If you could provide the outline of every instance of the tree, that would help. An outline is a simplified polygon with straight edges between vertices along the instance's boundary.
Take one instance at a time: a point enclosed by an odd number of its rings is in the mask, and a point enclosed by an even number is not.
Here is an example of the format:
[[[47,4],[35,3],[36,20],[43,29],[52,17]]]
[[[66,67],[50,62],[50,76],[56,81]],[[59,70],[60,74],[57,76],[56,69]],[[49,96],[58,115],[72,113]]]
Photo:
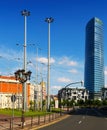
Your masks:
[[[41,107],[45,108],[46,104],[46,100],[43,100],[42,103],[43,106]]]
[[[107,104],[107,100],[102,100],[102,105],[106,106]]]
[[[97,107],[101,106],[102,105],[102,101],[97,99],[95,100],[93,100],[93,105]]]
[[[50,102],[50,105],[54,107],[55,107],[55,100],[54,100]]]
[[[33,110],[34,103],[31,99],[30,104],[30,110]]]
[[[77,101],[79,102],[77,102],[79,106],[83,106],[84,105],[84,101],[81,99],[79,100]]]
[[[70,103],[71,108],[74,104],[76,102],[72,99],[70,102]]]

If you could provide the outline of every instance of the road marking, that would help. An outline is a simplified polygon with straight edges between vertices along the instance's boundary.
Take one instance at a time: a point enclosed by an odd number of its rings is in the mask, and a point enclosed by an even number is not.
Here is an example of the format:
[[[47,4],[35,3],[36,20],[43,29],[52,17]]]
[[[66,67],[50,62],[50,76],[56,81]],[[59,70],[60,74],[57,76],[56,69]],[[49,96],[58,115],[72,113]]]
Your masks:
[[[78,124],[81,124],[82,122],[83,121],[79,121]]]

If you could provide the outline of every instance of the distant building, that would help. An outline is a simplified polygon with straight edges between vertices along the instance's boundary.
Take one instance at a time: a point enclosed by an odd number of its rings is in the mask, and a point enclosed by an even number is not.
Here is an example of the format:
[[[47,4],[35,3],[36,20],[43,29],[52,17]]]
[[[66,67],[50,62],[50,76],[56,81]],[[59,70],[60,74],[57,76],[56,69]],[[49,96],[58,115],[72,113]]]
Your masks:
[[[50,99],[51,103],[53,102],[55,104],[51,104],[51,107],[58,108],[59,106],[58,107],[59,104],[58,99],[58,95],[50,95]]]
[[[102,100],[107,100],[107,88],[102,88]]]
[[[22,84],[17,81],[16,81],[14,76],[0,76],[0,108],[12,108],[12,103],[11,99],[12,95],[15,95],[16,99],[15,104],[14,102],[14,107],[19,109],[22,108]],[[30,88],[30,84],[27,83],[27,89],[28,87],[27,92],[28,99],[27,97],[28,101],[27,99],[28,102],[28,107],[29,105],[29,103],[30,99],[29,101]]]
[[[41,84],[31,84],[30,89],[30,101],[33,101],[34,103],[35,110],[36,109],[41,109],[42,107],[43,100],[46,100],[46,83],[42,81],[42,82],[39,83]]]
[[[0,108],[12,108],[12,103],[11,99],[12,95],[15,95],[16,99],[15,104],[14,102],[14,107],[18,109],[22,108],[22,84],[20,82],[16,81],[15,77],[13,76],[0,76]],[[27,82],[27,108],[31,107],[30,106],[30,101],[34,101],[33,102],[35,101],[38,108],[39,109],[41,107],[43,99],[44,100],[46,100],[46,84],[45,82],[41,82],[41,83],[37,85],[33,84],[31,84]]]
[[[84,86],[85,86],[88,91],[89,89],[89,98],[92,99],[101,99],[101,88],[104,87],[104,44],[103,35],[104,37],[103,32],[103,24],[101,20],[95,17],[93,18],[87,23],[86,30],[86,39],[85,56],[85,71],[84,82]]]
[[[79,100],[85,100],[83,101],[88,100],[89,96],[89,92],[84,88],[76,88],[72,87],[74,88],[62,88],[62,89],[58,91],[58,99],[59,101],[68,100],[70,101],[73,100],[76,102]]]

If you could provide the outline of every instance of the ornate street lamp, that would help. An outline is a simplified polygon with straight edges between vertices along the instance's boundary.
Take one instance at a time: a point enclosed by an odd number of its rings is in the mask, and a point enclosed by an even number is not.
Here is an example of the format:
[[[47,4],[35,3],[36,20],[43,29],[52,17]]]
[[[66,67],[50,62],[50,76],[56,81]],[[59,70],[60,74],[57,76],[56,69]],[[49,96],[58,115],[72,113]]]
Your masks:
[[[20,70],[21,69],[18,70],[14,73],[15,75],[16,80],[19,80],[19,82],[23,83],[27,81],[28,80],[30,80],[30,77],[32,72],[30,71],[25,72],[25,70],[24,69]]]
[[[17,80],[21,83],[23,88],[22,89],[22,116],[21,120],[22,124],[22,129],[24,127],[24,123],[25,121],[24,117],[25,105],[24,104],[25,100],[24,96],[25,98],[25,93],[23,84],[28,80],[30,80],[31,74],[33,72],[29,71],[25,72],[25,70],[23,69],[19,70],[21,69],[17,70],[14,74],[15,74],[16,81]]]

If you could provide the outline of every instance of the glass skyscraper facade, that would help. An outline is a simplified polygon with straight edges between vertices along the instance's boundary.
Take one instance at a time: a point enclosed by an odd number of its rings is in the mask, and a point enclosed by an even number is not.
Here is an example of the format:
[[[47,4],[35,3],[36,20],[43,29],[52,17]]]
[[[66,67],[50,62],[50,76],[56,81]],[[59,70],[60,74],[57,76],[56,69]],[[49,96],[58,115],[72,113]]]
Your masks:
[[[93,18],[87,23],[86,28],[86,32],[85,55],[85,68],[84,81],[84,85],[89,91],[90,100],[91,99],[99,99],[101,96],[101,88],[104,87],[104,51],[103,47],[104,49],[103,41],[104,43],[103,36],[103,24],[101,20],[95,17]]]

